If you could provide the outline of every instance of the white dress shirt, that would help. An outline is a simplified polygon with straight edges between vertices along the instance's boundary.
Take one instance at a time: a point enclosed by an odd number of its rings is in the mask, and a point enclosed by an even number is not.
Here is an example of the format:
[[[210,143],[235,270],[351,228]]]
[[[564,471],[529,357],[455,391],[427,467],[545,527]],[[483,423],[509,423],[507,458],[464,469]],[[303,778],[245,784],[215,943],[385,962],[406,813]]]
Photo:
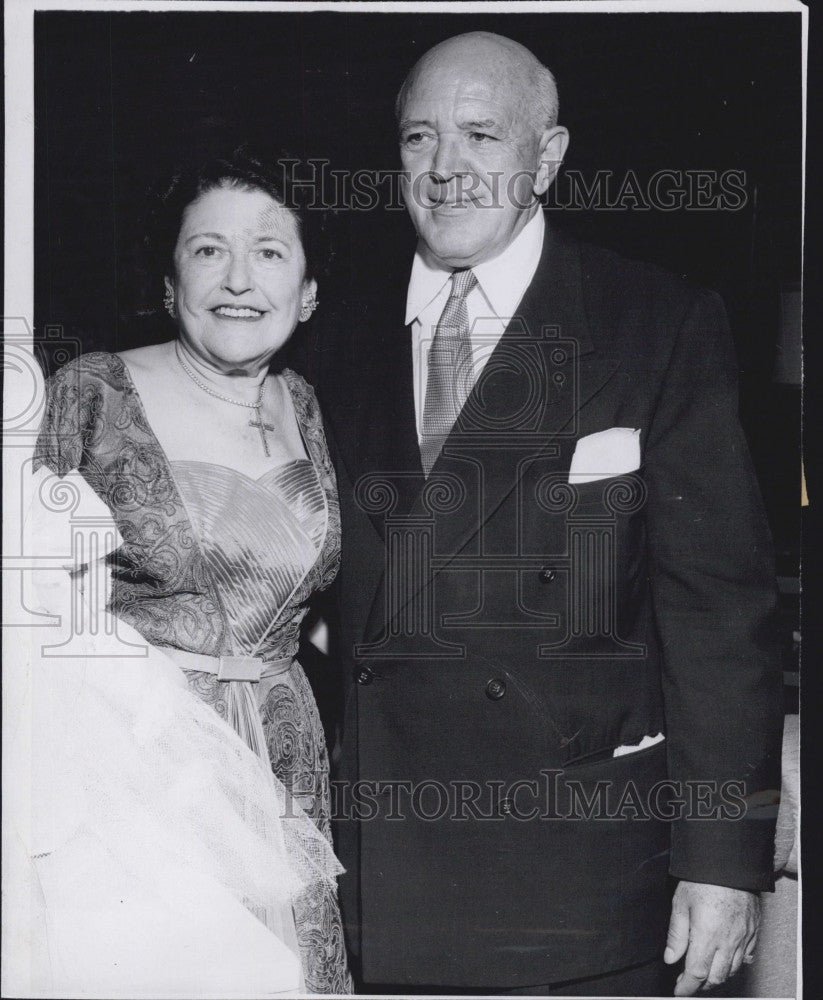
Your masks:
[[[479,375],[513,316],[536,271],[542,251],[545,226],[542,209],[527,224],[514,240],[501,254],[472,268],[478,283],[466,298],[475,380]],[[414,257],[408,290],[405,323],[412,326],[412,352],[415,408],[418,441],[421,437],[428,368],[428,354],[436,327],[448,299],[451,287],[451,270],[435,262],[421,242]]]

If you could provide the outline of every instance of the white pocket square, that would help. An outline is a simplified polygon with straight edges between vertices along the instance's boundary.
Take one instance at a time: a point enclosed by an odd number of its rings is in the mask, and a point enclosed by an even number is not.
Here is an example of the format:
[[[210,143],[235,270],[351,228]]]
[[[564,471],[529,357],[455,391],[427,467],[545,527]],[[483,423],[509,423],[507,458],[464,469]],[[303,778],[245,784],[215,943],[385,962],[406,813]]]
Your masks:
[[[613,757],[618,757],[633,754],[665,740],[664,734],[661,732],[654,736],[648,735],[644,736],[639,743],[631,745],[622,745],[615,748],[613,752]]]
[[[574,484],[579,484],[625,474],[637,470],[641,464],[640,441],[640,429],[614,427],[581,438],[577,443],[571,464],[568,482]]]

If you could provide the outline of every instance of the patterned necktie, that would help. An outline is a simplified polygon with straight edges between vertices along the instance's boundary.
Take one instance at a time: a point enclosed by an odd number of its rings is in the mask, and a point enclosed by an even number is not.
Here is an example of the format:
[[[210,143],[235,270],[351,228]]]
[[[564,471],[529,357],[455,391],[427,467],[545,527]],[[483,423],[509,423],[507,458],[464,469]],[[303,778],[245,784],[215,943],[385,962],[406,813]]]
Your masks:
[[[428,476],[472,388],[474,379],[466,297],[477,284],[477,279],[471,270],[453,271],[451,292],[436,328],[428,357],[428,371],[421,440],[421,459],[424,472]]]

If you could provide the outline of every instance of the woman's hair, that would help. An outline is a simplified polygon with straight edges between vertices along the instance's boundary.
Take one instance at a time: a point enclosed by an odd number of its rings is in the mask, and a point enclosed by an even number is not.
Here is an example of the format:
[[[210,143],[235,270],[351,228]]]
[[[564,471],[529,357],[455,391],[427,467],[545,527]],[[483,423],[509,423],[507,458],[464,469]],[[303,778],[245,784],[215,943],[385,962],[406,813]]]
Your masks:
[[[328,265],[328,252],[323,244],[324,230],[324,214],[313,202],[314,195],[311,185],[300,181],[300,160],[282,152],[265,157],[244,144],[224,156],[218,156],[197,164],[179,167],[154,193],[145,240],[151,267],[160,279],[174,274],[174,252],[186,208],[206,192],[221,187],[229,187],[263,191],[294,214],[306,260],[306,277],[311,278],[323,273]]]

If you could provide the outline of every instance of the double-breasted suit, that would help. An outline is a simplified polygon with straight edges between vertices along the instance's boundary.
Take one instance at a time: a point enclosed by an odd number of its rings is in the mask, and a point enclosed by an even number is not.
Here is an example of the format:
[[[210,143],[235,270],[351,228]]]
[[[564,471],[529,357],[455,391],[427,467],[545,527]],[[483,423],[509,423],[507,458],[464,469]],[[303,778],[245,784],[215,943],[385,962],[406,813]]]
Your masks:
[[[349,943],[365,982],[494,990],[557,982],[625,967],[663,953],[670,898],[667,876],[754,890],[770,887],[773,820],[755,807],[758,792],[778,788],[782,685],[775,652],[775,595],[769,536],[736,409],[736,364],[719,298],[659,270],[568,239],[547,226],[540,265],[513,319],[495,348],[429,478],[423,477],[415,425],[410,334],[403,324],[406,283],[350,301],[313,333],[307,373],[317,390],[338,472],[343,538],[339,608],[347,698],[338,782],[338,850],[347,869],[341,889]],[[569,484],[572,457],[581,439],[613,427],[640,430],[640,463],[622,474]],[[614,750],[662,732],[666,740],[614,757]]]

